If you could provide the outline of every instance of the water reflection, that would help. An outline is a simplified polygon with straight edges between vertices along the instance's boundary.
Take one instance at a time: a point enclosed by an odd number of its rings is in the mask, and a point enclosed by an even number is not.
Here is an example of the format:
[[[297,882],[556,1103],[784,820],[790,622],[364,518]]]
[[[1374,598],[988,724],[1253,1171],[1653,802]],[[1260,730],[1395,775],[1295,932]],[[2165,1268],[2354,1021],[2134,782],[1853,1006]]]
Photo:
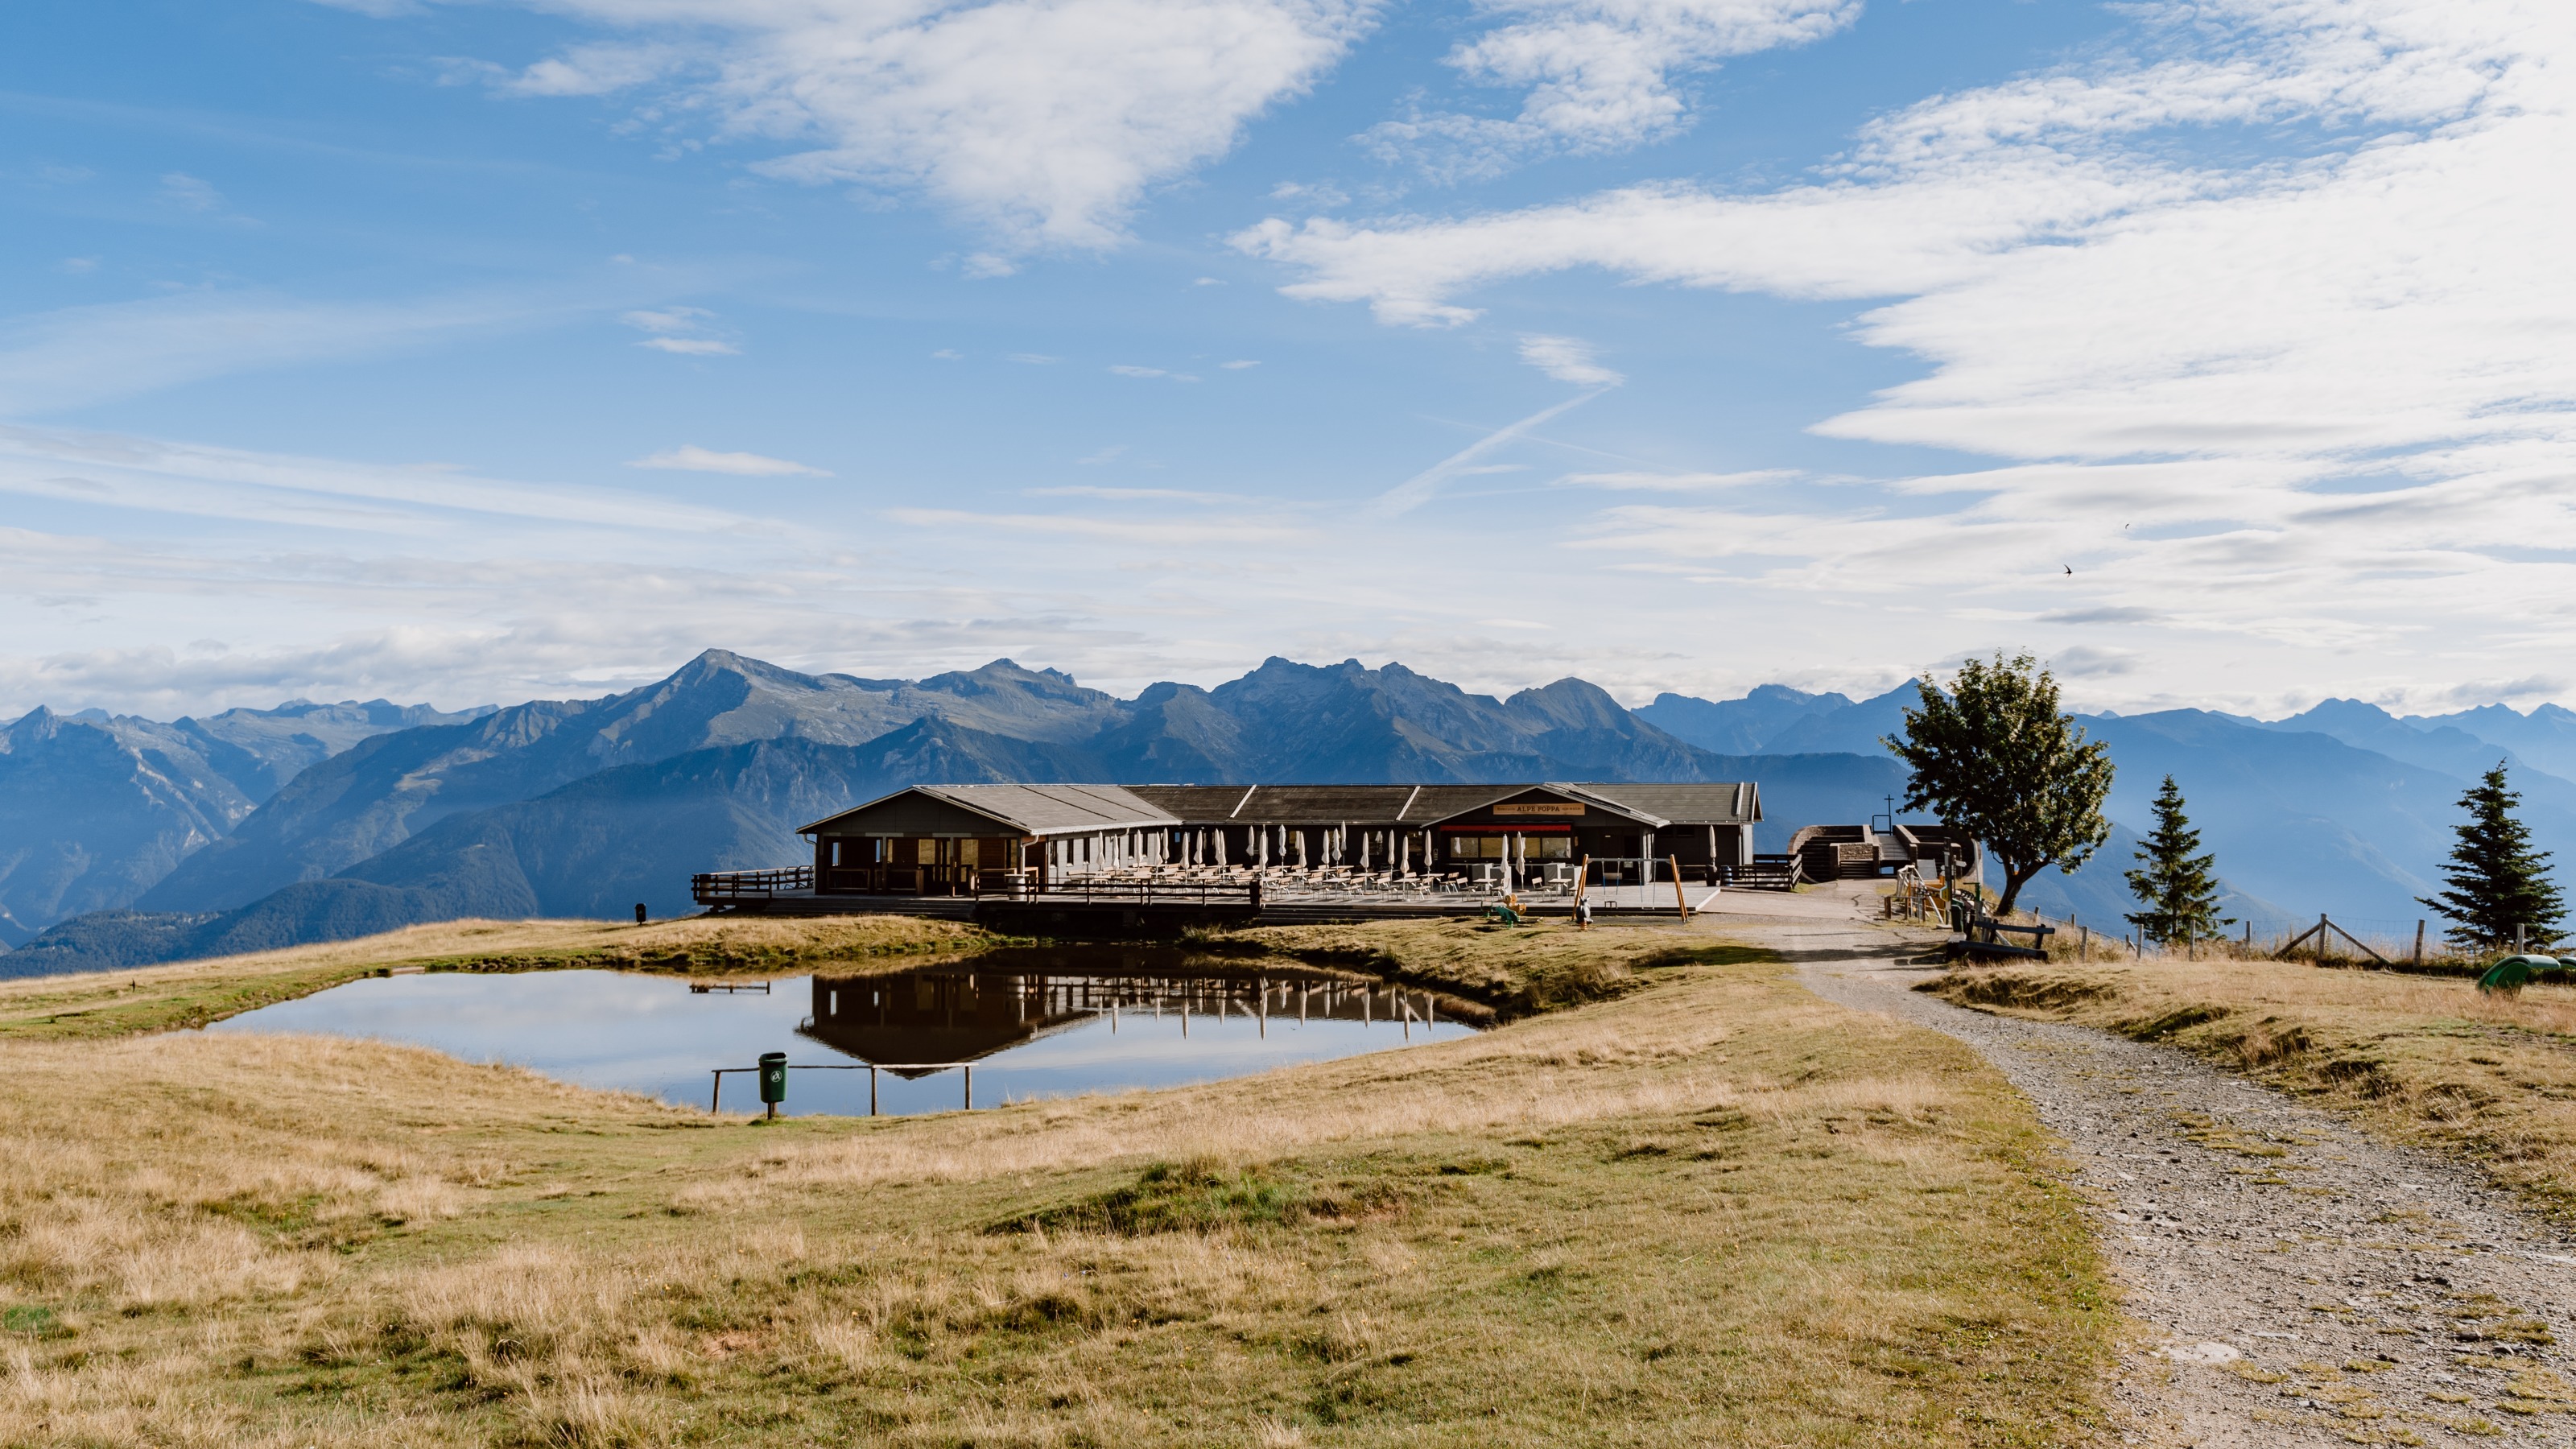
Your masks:
[[[1024,974],[961,965],[886,976],[812,978],[812,1015],[798,1028],[801,1035],[865,1062],[908,1072],[982,1059],[1079,1026],[1104,1025],[1111,1035],[1169,1028],[1185,1041],[1197,1016],[1202,1034],[1249,1022],[1256,1040],[1268,1040],[1274,1015],[1283,1028],[1335,1023],[1390,1027],[1402,1043],[1436,1032],[1443,1023],[1440,997],[1381,981],[1291,970],[1217,976],[1200,974]],[[1447,1008],[1450,1026],[1484,1011],[1452,999]]]
[[[765,1050],[790,1054],[789,1113],[896,1114],[957,1109],[964,1097],[962,1073],[940,1064],[972,1062],[974,1103],[1196,1082],[1469,1034],[1490,1017],[1472,1003],[1348,975],[1196,957],[1164,948],[1001,951],[891,974],[821,974],[748,985],[598,971],[491,974],[439,973],[363,980],[220,1022],[217,1031],[308,1031],[422,1044],[468,1060],[508,1062],[593,1087],[631,1090],[706,1109],[715,1068],[750,1067]],[[727,1077],[722,1101],[731,1112],[757,1108],[750,1077]],[[873,1065],[882,1070],[812,1070]]]

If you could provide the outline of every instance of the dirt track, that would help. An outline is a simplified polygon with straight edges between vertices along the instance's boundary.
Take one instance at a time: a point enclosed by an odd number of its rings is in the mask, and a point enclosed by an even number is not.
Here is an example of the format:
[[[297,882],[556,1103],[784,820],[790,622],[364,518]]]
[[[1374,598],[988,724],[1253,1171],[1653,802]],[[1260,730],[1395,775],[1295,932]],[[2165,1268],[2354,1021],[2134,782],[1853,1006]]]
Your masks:
[[[2076,1026],[2022,1021],[1962,1009],[1910,989],[1934,972],[1904,964],[1896,935],[1858,922],[1730,920],[1706,924],[1787,952],[1813,991],[1853,1008],[1890,1013],[1972,1043],[2035,1102],[2042,1122],[2065,1141],[2079,1183],[2098,1204],[2106,1261],[2142,1331],[2116,1386],[2129,1443],[2214,1446],[2521,1443],[2576,1444],[2576,1363],[2560,1336],[2576,1342],[2576,1249],[2461,1165],[2371,1141],[2333,1116],[2174,1052]]]

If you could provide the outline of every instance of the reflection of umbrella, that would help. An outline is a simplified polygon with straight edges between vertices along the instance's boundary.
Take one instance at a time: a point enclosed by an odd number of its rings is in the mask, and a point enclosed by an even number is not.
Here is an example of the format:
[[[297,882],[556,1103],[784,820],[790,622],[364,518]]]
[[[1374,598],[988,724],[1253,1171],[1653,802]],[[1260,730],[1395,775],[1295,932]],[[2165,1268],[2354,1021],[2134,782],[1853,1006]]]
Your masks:
[[[2517,992],[2544,972],[2555,972],[2576,967],[2576,962],[2535,954],[2518,954],[2504,958],[2478,978],[2477,987],[2480,992],[2510,994]]]

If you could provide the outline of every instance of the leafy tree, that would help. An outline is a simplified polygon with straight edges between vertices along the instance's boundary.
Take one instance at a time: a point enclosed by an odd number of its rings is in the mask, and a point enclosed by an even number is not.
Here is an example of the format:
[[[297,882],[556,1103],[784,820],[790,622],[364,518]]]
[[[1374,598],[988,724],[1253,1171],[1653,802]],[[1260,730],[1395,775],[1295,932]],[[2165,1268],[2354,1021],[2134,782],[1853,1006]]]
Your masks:
[[[2445,933],[2452,942],[2473,948],[2505,946],[2514,940],[2517,927],[2525,928],[2533,945],[2554,943],[2567,913],[2560,889],[2548,876],[2549,853],[2532,849],[2528,828],[2513,815],[2520,796],[2508,788],[2505,767],[2501,762],[2460,798],[2470,820],[2455,828],[2456,841],[2444,881],[2449,888],[2436,897],[2418,900],[2455,924]]]
[[[2008,658],[1998,653],[1992,661],[1966,660],[1946,694],[1927,673],[1921,682],[1921,708],[1904,710],[1904,737],[1882,741],[1911,768],[1904,808],[1933,808],[1948,823],[1974,832],[2006,874],[1998,913],[2010,913],[2022,887],[2052,864],[2071,875],[2108,838],[2109,827],[2100,810],[2114,777],[2106,743],[2086,741],[2085,732],[2060,710],[2058,684],[2027,652]]]
[[[2155,826],[2134,855],[2144,868],[2126,871],[2127,884],[2144,909],[2123,917],[2156,944],[2213,936],[2221,926],[2236,924],[2234,918],[2219,917],[2213,854],[2200,853],[2201,837],[2185,815],[2183,796],[2171,774],[2166,776],[2154,804]]]

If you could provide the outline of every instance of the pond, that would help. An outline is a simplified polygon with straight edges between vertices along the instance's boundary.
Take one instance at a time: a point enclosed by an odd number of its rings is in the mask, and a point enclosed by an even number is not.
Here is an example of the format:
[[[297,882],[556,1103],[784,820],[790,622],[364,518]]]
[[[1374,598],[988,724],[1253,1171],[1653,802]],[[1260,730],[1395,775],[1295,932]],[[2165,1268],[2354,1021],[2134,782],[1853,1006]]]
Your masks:
[[[510,1063],[585,1086],[642,1092],[679,1105],[710,1106],[713,1068],[752,1068],[763,1051],[786,1051],[791,1066],[786,1113],[911,1114],[1008,1101],[1195,1082],[1473,1034],[1490,1016],[1469,1002],[1352,975],[1199,958],[1165,948],[1002,951],[890,974],[817,974],[750,984],[592,970],[500,974],[440,973],[370,978],[226,1019],[208,1030],[321,1033],[424,1045],[466,1060]],[[758,1111],[756,1077],[730,1073],[721,1080],[726,1111]]]

